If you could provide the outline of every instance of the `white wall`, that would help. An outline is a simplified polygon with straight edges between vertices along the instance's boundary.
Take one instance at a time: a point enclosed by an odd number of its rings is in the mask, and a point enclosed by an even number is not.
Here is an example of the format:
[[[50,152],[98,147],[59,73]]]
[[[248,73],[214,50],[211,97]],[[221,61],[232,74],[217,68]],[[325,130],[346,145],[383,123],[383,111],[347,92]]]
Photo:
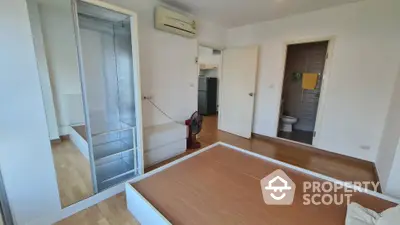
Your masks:
[[[199,21],[199,35],[197,39],[189,39],[163,32],[154,29],[153,12],[155,6],[159,4],[156,0],[143,1],[137,0],[133,1],[123,0],[108,0],[107,2],[124,7],[138,13],[139,25],[139,42],[142,88],[142,95],[152,96],[155,103],[176,120],[182,121],[188,118],[197,108],[197,65],[195,61],[198,43],[203,43],[218,48],[222,48],[225,42],[225,29],[210,22]],[[52,81],[54,88],[56,108],[60,133],[65,134],[65,126],[69,124],[68,117],[68,109],[65,98],[67,94],[80,94],[80,86],[77,73],[77,66],[75,52],[74,41],[71,37],[72,28],[70,15],[55,8],[55,6],[40,4],[40,11],[42,15],[43,30]],[[143,105],[143,126],[151,126],[171,121],[150,104],[144,100]],[[59,46],[59,41],[63,43]]]
[[[226,41],[226,35],[227,29],[224,28],[214,23],[209,22],[207,21],[202,20],[198,21],[198,36],[197,38],[202,45],[210,47],[217,49],[222,49],[225,47]]]
[[[400,121],[399,117],[400,113],[400,71],[399,71],[392,96],[391,100],[391,104],[386,118],[385,125],[376,161],[376,166],[382,187],[383,191],[388,194],[399,197],[400,199],[400,181],[397,174],[400,169]]]
[[[228,46],[240,46],[257,44],[261,45],[260,62],[256,98],[255,115],[253,127],[253,132],[269,136],[276,136],[285,58],[285,43],[293,41],[317,39],[334,36],[333,55],[330,55],[329,80],[324,91],[325,106],[322,110],[321,126],[317,129],[317,147],[342,154],[371,161],[375,160],[383,129],[400,59],[400,27],[398,23],[400,19],[400,1],[394,0],[366,0],[358,3],[354,3],[285,18],[273,21],[250,25],[229,30],[227,36]],[[365,146],[371,149],[364,150]]]
[[[391,170],[390,169],[390,174],[387,181],[386,185],[383,189],[384,193],[397,198],[400,199],[400,177],[398,173],[399,173],[400,169],[400,143],[398,143],[394,157]]]
[[[213,49],[208,47],[200,46],[199,47],[199,55],[198,53],[199,59],[199,64],[214,65],[219,68],[221,67],[222,63],[222,56],[220,55],[214,55],[213,53]]]
[[[108,0],[106,1],[129,9],[138,13],[139,27],[139,44],[142,87],[142,94],[146,96],[152,96],[155,103],[176,120],[182,121],[188,118],[193,112],[197,110],[197,104],[198,68],[195,62],[198,52],[198,43],[203,43],[210,46],[223,47],[225,40],[225,30],[222,28],[212,23],[199,21],[199,34],[197,39],[189,39],[160,31],[154,29],[153,11],[158,2],[154,0],[143,1],[137,0]],[[160,112],[147,102],[143,102],[143,118],[144,126],[148,126],[170,122],[170,120],[160,113]]]
[[[80,118],[84,119],[83,112],[83,108],[82,103],[77,100],[81,99],[81,86],[78,67],[78,61],[76,51],[76,44],[74,35],[71,5],[69,1],[61,0],[57,0],[52,2],[39,3],[39,9],[47,59],[50,77],[52,83],[56,113],[57,113],[58,126],[60,135],[65,135],[69,133],[69,125],[76,123],[83,123],[83,121],[74,121],[69,117]],[[74,115],[82,115],[80,116],[72,116]]]
[[[55,109],[53,97],[53,93],[50,80],[44,46],[42,30],[40,19],[40,15],[37,3],[33,0],[27,2],[28,4],[28,8],[31,24],[31,29],[32,29],[36,55],[39,72],[40,79],[43,98],[44,105],[46,114],[47,124],[49,132],[49,136],[50,140],[58,139],[59,137],[58,126]]]
[[[176,121],[183,121],[189,117],[197,108],[197,66],[194,59],[197,55],[197,41],[194,39],[187,39],[183,37],[157,31],[152,28],[152,21],[145,17],[149,15],[139,15],[139,37],[140,59],[142,86],[142,95],[152,96],[152,101]],[[172,122],[146,101],[145,100],[143,103],[143,126],[148,126]]]
[[[212,55],[213,51],[213,49],[209,47],[203,46],[199,46],[199,57]]]
[[[54,214],[61,210],[52,155],[48,138],[48,132],[38,70],[26,2],[22,0],[15,0],[11,1],[0,1],[0,28],[1,32],[0,39],[1,46],[0,57],[1,78],[0,87],[0,104],[2,108],[0,112],[0,164],[6,191],[13,216],[17,225],[25,224],[40,216]]]

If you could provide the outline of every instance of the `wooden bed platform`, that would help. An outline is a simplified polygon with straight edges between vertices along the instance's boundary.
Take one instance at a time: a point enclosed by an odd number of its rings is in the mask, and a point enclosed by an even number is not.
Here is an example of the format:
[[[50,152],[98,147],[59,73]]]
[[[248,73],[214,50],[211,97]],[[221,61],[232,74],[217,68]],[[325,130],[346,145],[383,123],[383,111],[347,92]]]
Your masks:
[[[167,165],[141,177],[131,184],[126,183],[127,204],[130,211],[142,225],[152,225],[173,224],[180,225],[233,224],[296,225],[344,225],[347,207],[345,204],[338,206],[334,205],[328,206],[303,205],[303,181],[319,181],[340,182],[334,179],[299,168],[262,156],[221,143],[218,143],[199,152],[184,158],[178,162]],[[261,191],[260,180],[277,169],[282,169],[296,184],[297,188],[293,205],[289,206],[271,206],[264,203]],[[395,201],[378,193],[368,191],[368,193],[354,192],[351,200],[371,209],[380,212],[396,205]]]

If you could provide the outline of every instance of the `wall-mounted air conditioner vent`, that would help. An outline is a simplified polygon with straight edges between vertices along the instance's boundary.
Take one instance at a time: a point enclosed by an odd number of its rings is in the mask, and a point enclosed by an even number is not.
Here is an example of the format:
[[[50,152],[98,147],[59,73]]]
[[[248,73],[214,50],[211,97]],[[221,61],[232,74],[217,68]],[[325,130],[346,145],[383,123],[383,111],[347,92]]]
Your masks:
[[[193,19],[179,13],[170,10],[163,7],[156,7],[155,12],[155,28],[161,30],[175,34],[187,37],[192,38],[196,37],[197,32],[196,25],[196,21]]]

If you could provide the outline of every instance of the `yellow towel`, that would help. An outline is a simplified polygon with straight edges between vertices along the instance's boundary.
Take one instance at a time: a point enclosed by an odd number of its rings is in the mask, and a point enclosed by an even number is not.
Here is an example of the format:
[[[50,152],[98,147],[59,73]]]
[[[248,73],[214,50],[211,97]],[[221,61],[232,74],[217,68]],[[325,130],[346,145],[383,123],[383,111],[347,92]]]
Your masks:
[[[316,73],[303,73],[302,80],[302,88],[306,90],[314,90],[316,87],[318,79],[318,74]]]

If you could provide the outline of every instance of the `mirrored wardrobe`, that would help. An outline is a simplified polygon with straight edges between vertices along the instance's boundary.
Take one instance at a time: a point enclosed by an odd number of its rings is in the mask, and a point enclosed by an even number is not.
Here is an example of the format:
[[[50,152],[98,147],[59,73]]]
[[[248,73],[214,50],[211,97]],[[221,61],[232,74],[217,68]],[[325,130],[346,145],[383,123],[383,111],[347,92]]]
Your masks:
[[[142,152],[142,139],[140,81],[138,67],[137,23],[135,14],[98,1],[82,0],[29,0],[28,5],[36,52],[49,131],[60,196],[63,208],[106,189],[122,183],[143,173]]]
[[[140,174],[138,155],[137,140],[135,96],[135,82],[134,78],[130,16],[106,9],[78,0],[76,6],[77,15],[76,29],[80,66],[85,113],[87,140],[89,147],[89,155],[92,161],[92,176],[95,192],[100,191]]]

